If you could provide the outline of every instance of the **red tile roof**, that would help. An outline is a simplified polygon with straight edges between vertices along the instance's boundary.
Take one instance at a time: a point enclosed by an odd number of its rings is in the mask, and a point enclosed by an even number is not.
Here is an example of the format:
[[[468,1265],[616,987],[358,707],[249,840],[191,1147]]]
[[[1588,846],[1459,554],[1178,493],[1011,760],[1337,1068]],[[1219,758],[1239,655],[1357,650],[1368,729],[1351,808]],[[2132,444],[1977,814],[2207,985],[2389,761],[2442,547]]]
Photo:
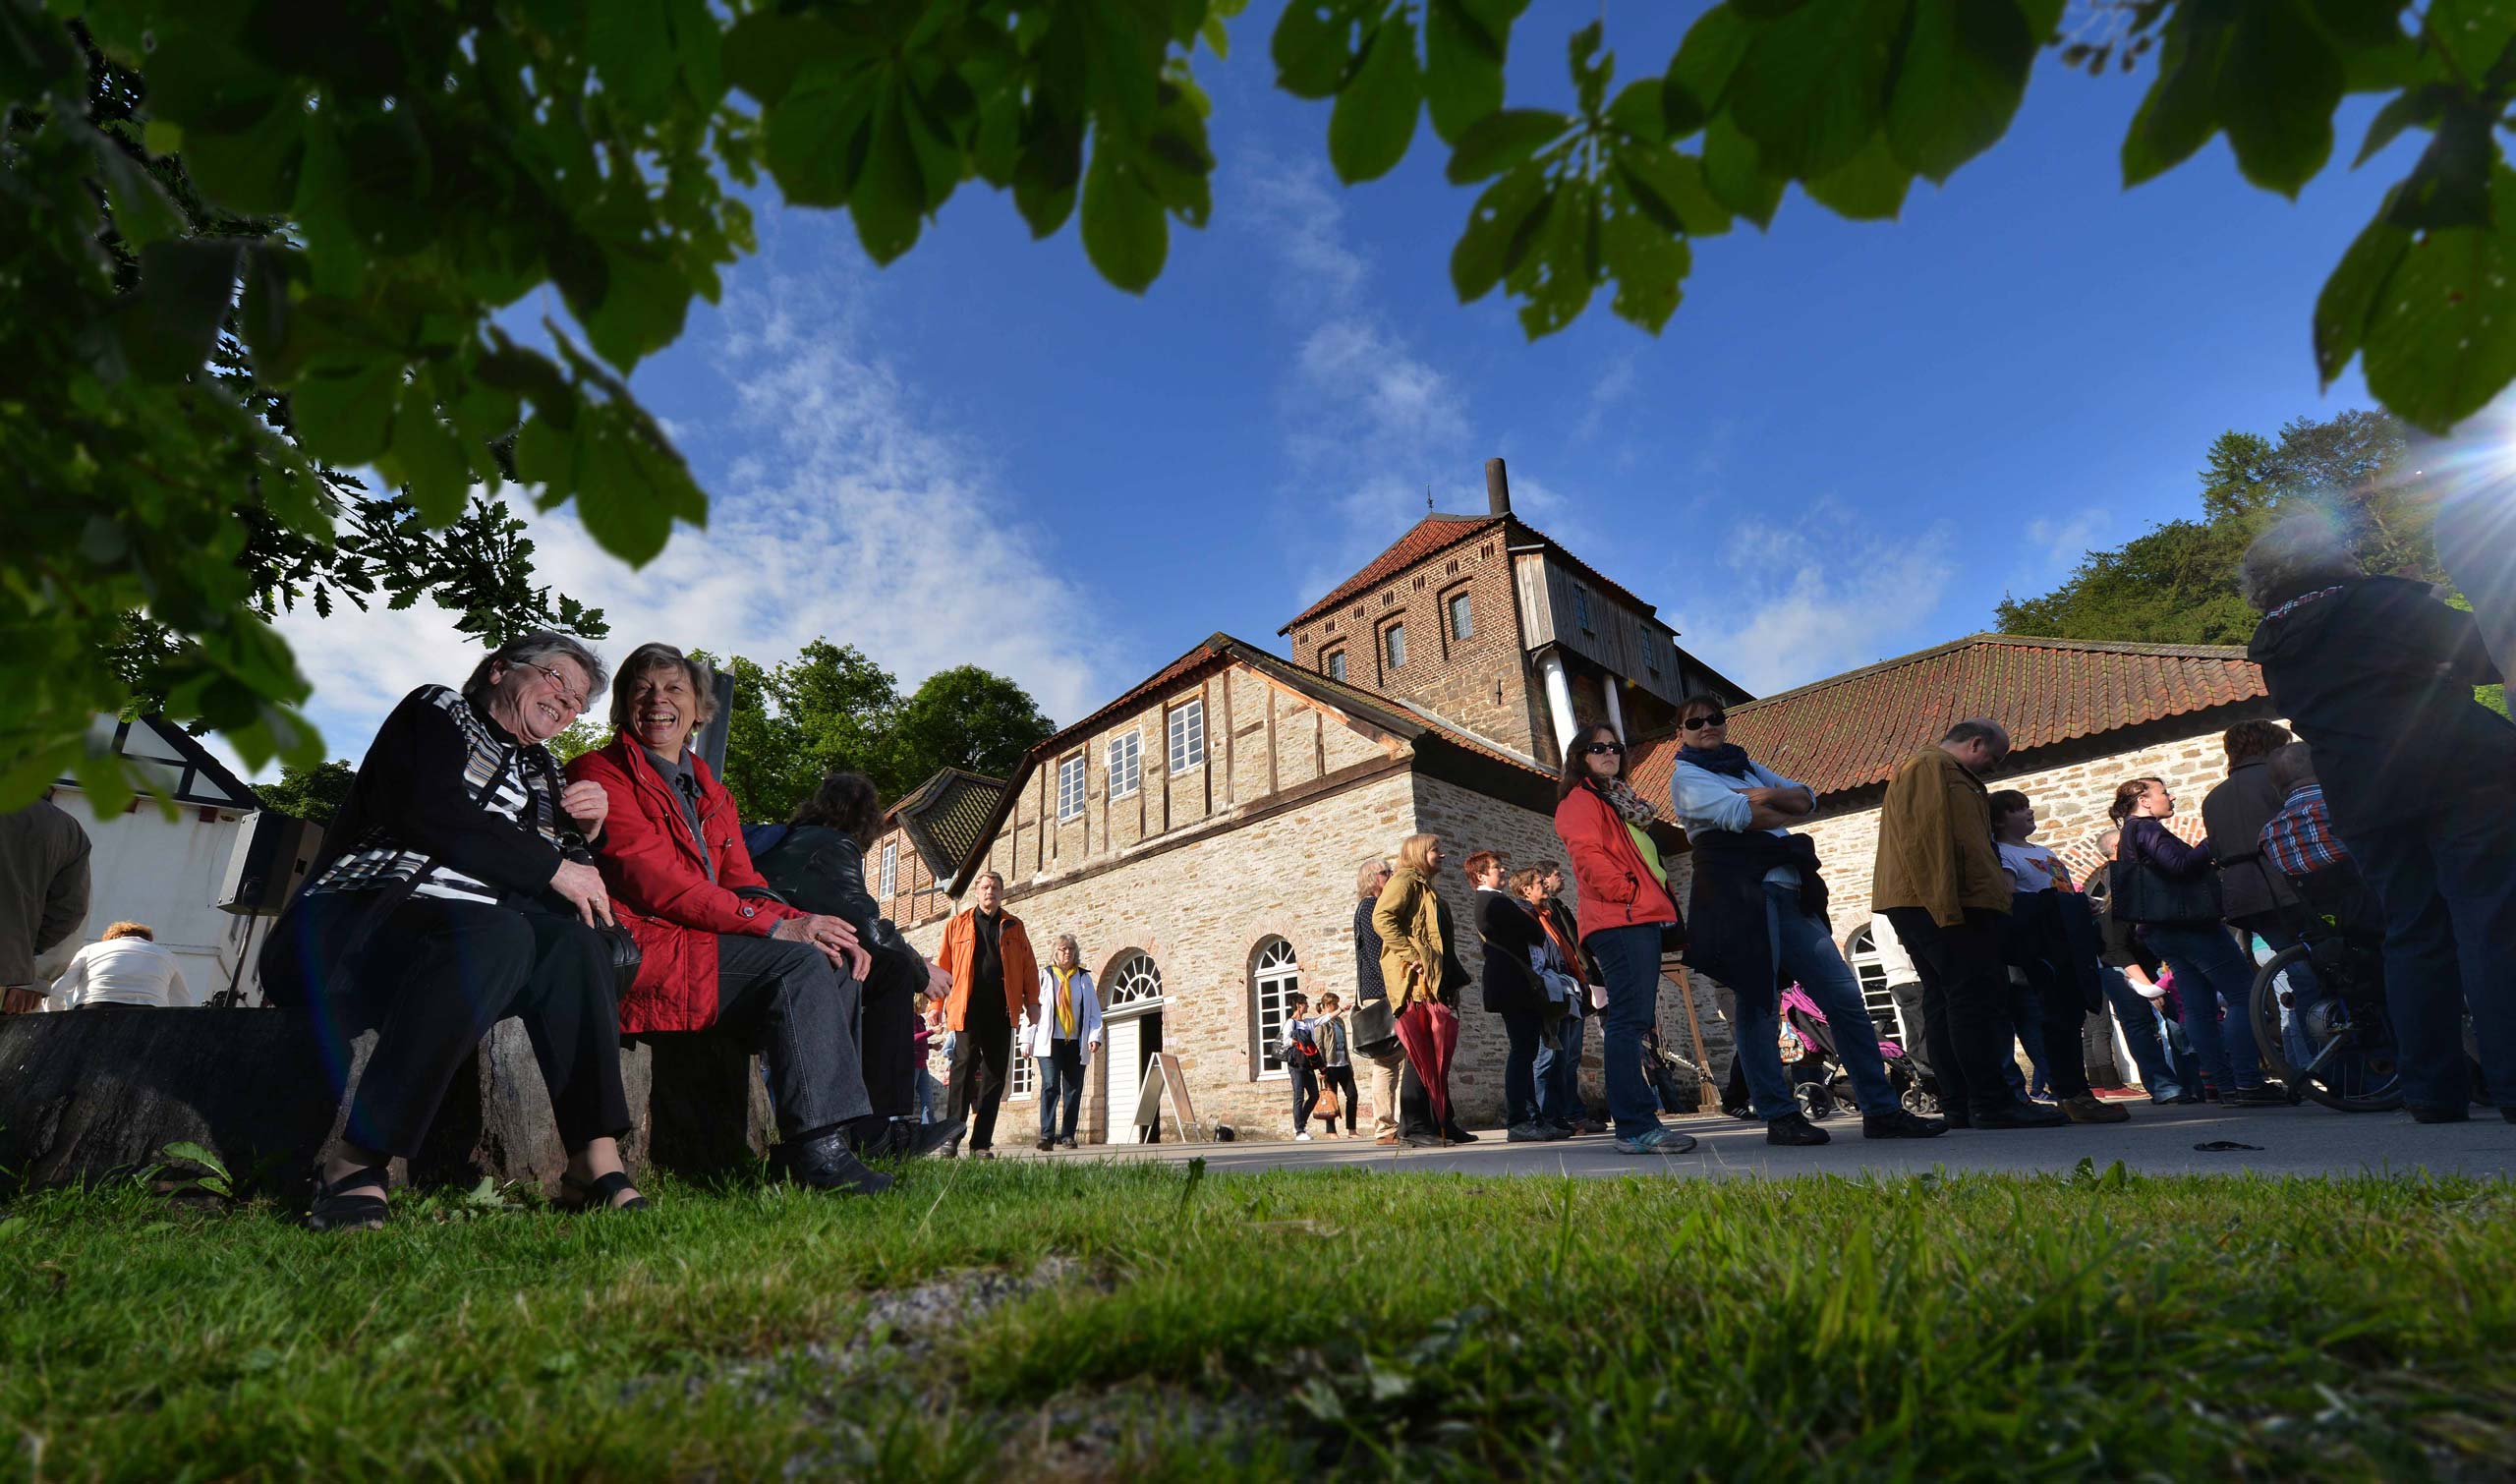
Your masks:
[[[1965,638],[1731,709],[1730,736],[1775,771],[1808,784],[1819,797],[1883,783],[1898,764],[1959,720],[1987,715],[2007,725],[2018,753],[2267,697],[2259,670],[2240,648],[2090,642],[1985,633]],[[1668,734],[1638,741],[1628,771],[1638,791],[1666,811],[1678,738]]]
[[[1376,558],[1299,613],[1279,630],[1281,634],[1397,577],[1414,565],[1466,541],[1508,525],[1507,541],[1514,544],[1542,543],[1599,590],[1648,616],[1656,615],[1656,607],[1602,574],[1551,539],[1513,516],[1438,514],[1428,514]]]

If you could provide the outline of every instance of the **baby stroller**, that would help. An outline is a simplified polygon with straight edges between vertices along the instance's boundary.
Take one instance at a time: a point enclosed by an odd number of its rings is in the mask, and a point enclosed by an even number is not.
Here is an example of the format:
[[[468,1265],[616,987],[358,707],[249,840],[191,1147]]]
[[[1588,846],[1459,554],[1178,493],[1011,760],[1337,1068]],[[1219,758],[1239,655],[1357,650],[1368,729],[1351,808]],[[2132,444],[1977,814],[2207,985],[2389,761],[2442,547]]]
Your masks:
[[[1783,992],[1780,1002],[1779,1053],[1803,1114],[1813,1120],[1832,1116],[1836,1112],[1858,1113],[1858,1100],[1839,1055],[1835,1035],[1823,1011],[1796,983]],[[1882,1036],[1876,1040],[1890,1083],[1905,1108],[1918,1115],[1936,1114],[1939,1107],[1935,1084],[1897,1041]],[[1731,1111],[1738,1116],[1753,1116],[1747,1108],[1743,1075],[1733,1060]]]

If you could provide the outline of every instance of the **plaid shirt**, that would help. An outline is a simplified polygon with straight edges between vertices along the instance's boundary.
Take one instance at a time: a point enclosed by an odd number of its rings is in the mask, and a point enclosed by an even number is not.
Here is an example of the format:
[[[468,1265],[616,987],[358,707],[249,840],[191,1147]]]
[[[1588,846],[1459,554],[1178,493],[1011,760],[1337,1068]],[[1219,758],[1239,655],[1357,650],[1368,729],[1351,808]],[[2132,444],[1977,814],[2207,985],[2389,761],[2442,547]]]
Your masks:
[[[2292,877],[2305,876],[2349,861],[2349,852],[2331,829],[2328,811],[2320,784],[2306,784],[2291,792],[2278,813],[2264,827],[2259,837],[2259,849],[2284,873]]]

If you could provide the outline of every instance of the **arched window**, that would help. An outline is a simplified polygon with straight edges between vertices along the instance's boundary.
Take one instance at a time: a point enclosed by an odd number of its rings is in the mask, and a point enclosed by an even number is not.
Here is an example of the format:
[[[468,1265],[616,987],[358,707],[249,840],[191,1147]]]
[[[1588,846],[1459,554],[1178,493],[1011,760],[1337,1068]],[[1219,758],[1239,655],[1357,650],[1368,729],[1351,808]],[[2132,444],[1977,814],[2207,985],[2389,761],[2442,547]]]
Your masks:
[[[1104,1011],[1133,1004],[1160,1000],[1163,996],[1163,982],[1159,968],[1152,957],[1140,950],[1128,950],[1115,961],[1102,983]]]
[[[1287,1075],[1277,1050],[1292,994],[1300,988],[1296,955],[1289,942],[1278,936],[1263,940],[1252,959],[1251,980],[1252,1026],[1256,1041],[1252,1061],[1257,1078],[1280,1077]]]
[[[1876,944],[1872,926],[1864,923],[1846,942],[1846,961],[1853,970],[1879,1036],[1895,1040],[1908,1048],[1916,1044],[1919,1026],[1908,1028],[1901,1010],[1890,992],[1887,973],[1882,956]]]

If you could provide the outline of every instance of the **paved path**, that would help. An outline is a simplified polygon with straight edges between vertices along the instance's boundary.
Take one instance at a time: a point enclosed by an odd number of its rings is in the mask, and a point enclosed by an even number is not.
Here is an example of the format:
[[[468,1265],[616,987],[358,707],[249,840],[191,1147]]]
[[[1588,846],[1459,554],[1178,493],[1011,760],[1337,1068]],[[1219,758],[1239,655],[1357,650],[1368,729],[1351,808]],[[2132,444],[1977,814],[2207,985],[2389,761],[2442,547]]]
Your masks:
[[[1646,1172],[1697,1176],[1716,1175],[1915,1173],[1931,1170],[2068,1172],[2085,1157],[2103,1167],[2120,1158],[2135,1172],[2316,1174],[2425,1170],[2516,1178],[2516,1128],[2488,1109],[2476,1109],[2473,1122],[2455,1125],[2419,1125],[2403,1113],[2346,1114],[2313,1106],[2224,1112],[2213,1105],[2166,1108],[2135,1102],[2130,1123],[1999,1132],[1957,1130],[1928,1141],[1868,1141],[1859,1137],[1858,1120],[1839,1116],[1823,1121],[1835,1141],[1824,1147],[1782,1149],[1765,1144],[1762,1127],[1720,1116],[1670,1120],[1699,1141],[1696,1151],[1680,1157],[1620,1156],[1605,1136],[1515,1146],[1489,1130],[1472,1146],[1413,1151],[1378,1147],[1369,1139],[1096,1147],[1040,1156],[1026,1146],[1002,1146],[1001,1155],[1030,1159],[1206,1160],[1210,1171],[1333,1169],[1453,1173],[1607,1176]],[[2253,1151],[2198,1152],[2196,1144],[2223,1139],[2259,1147]]]

